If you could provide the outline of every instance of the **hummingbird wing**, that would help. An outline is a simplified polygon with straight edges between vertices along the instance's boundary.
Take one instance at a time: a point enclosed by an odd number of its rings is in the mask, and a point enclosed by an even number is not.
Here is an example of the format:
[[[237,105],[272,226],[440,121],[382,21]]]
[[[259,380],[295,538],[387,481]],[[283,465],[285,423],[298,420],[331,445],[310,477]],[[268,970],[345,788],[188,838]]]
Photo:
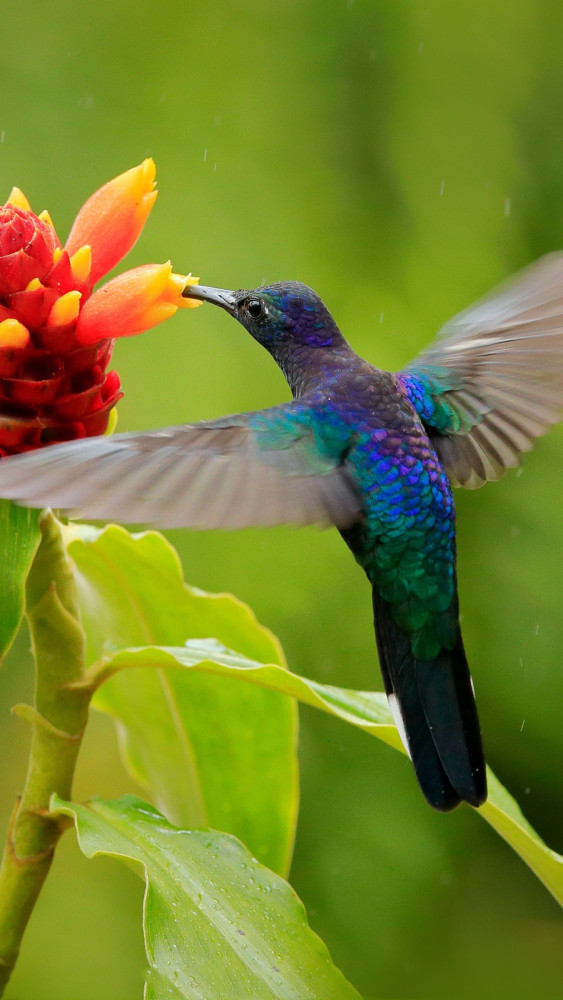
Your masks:
[[[520,453],[530,450],[535,439],[560,419],[563,405],[563,254],[555,253],[544,257],[477,303],[453,318],[441,329],[435,342],[398,376],[424,423],[453,484],[475,489],[486,481],[499,479],[507,468],[518,465]]]
[[[148,433],[127,433],[60,444],[0,460],[0,495],[34,507],[51,506],[68,510],[80,517],[111,519],[127,523],[147,523],[164,527],[229,528],[286,523],[349,525],[362,517],[362,506],[353,481],[343,466],[320,455],[302,405],[290,403],[253,413],[239,414],[212,421],[171,427]]]

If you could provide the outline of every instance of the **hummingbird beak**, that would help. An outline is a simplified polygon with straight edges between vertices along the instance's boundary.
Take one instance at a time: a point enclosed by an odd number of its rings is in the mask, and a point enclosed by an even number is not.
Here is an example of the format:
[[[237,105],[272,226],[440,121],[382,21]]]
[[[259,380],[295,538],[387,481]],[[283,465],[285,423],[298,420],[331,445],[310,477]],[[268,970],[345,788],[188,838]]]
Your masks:
[[[214,304],[224,309],[232,315],[235,315],[237,304],[237,298],[233,291],[205,286],[197,285],[192,285],[185,288],[182,294],[184,297]]]

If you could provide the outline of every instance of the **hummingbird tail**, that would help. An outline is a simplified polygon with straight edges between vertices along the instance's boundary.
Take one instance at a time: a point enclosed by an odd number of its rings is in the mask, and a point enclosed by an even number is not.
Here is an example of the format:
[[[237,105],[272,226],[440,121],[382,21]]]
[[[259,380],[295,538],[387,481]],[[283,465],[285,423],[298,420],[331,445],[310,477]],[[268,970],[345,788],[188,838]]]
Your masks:
[[[413,656],[410,639],[394,622],[390,605],[373,589],[373,599],[376,637],[382,674],[389,703],[402,739],[412,761],[418,781],[429,804],[440,811],[449,811],[463,800],[476,807],[484,802],[487,794],[485,764],[473,688],[461,636],[453,650],[442,649],[436,658],[422,661]]]

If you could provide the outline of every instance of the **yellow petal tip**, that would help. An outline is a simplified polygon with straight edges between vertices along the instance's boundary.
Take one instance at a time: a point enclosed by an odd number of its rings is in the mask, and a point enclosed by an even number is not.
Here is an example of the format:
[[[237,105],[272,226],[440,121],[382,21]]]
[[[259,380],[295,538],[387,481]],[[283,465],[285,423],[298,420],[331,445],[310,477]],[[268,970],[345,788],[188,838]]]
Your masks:
[[[142,204],[144,211],[147,215],[158,194],[155,188],[156,182],[156,166],[152,158],[147,158],[137,167],[133,168],[121,175],[122,182],[124,191],[128,188],[132,196]]]
[[[53,229],[55,228],[49,212],[48,210],[44,210],[39,214],[38,218],[42,221],[46,223]]]
[[[85,244],[76,251],[70,258],[70,263],[73,276],[77,283],[82,283],[86,282],[90,274],[92,263],[92,250],[90,245]]]
[[[180,302],[178,303],[181,308],[197,308],[204,303],[200,300],[193,299],[183,296],[184,289],[198,284],[200,279],[190,273],[184,277],[178,275],[174,275],[172,277],[181,278],[182,284],[179,290],[182,297]]]
[[[152,157],[147,157],[140,165],[140,170],[147,187],[150,185],[154,185],[156,177],[156,165]]]
[[[8,318],[0,322],[0,349],[21,349],[26,347],[30,340],[30,335],[28,329],[20,322],[14,318]]]
[[[80,306],[81,292],[75,290],[71,290],[58,298],[55,302],[50,312],[47,322],[47,326],[54,327],[60,327],[68,325],[76,320],[79,314]]]
[[[31,207],[28,200],[19,187],[13,187],[6,204],[8,204],[25,211],[31,211]]]

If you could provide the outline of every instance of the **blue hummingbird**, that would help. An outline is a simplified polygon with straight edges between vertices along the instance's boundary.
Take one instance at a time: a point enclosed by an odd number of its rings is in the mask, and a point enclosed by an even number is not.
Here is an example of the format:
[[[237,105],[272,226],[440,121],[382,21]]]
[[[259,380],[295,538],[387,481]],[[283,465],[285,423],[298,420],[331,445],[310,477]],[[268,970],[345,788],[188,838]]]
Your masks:
[[[299,282],[281,282],[251,290],[232,291],[202,286],[187,287],[184,295],[217,305],[239,321],[272,356],[287,379],[293,400],[271,408],[145,433],[128,433],[56,445],[0,462],[0,495],[33,506],[48,505],[72,510],[82,516],[171,527],[228,528],[285,523],[335,525],[371,583],[377,647],[384,684],[393,715],[425,797],[432,807],[446,812],[464,800],[477,808],[487,798],[485,763],[473,689],[459,625],[456,568],[455,510],[451,484],[473,488],[500,477],[558,417],[563,401],[563,255],[549,255],[446,324],[431,347],[399,374],[379,370],[353,352],[321,298]]]

